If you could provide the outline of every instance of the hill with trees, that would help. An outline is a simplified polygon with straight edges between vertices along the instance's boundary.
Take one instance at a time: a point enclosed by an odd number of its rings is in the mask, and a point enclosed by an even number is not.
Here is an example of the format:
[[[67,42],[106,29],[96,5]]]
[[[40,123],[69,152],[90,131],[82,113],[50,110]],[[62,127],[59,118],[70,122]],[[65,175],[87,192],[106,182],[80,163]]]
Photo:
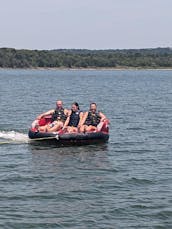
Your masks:
[[[40,67],[47,68],[172,68],[172,49],[170,48],[141,49],[107,50],[98,50],[76,49],[69,49],[47,50],[27,50],[23,49],[19,50],[11,48],[0,48],[0,68],[36,68]]]

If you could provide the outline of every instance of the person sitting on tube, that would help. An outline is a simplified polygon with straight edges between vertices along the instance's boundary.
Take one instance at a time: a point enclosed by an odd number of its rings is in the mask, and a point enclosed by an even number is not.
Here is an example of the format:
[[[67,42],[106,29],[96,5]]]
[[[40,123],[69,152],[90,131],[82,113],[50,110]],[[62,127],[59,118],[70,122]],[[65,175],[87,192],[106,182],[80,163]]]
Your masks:
[[[37,123],[31,124],[39,127],[38,128],[38,130],[44,132],[54,132],[59,130],[62,129],[67,118],[68,114],[68,110],[63,108],[63,102],[61,100],[57,100],[59,101],[56,101],[56,108],[48,111],[39,115],[36,119]],[[48,115],[52,115],[51,119],[51,123],[44,126],[38,126],[38,125],[40,119]]]
[[[85,132],[96,131],[98,130],[97,127],[99,123],[105,121],[107,119],[105,115],[101,112],[97,111],[97,107],[96,103],[92,103],[91,102],[89,111],[85,112],[85,115],[84,113],[83,118],[81,122],[80,123],[80,132]]]
[[[81,122],[83,116],[83,112],[81,110],[80,112],[79,104],[76,102],[74,102],[71,107],[71,109],[68,114],[68,116],[63,127],[63,130],[65,130],[70,133],[74,132],[78,132],[78,127],[80,126],[80,122]]]

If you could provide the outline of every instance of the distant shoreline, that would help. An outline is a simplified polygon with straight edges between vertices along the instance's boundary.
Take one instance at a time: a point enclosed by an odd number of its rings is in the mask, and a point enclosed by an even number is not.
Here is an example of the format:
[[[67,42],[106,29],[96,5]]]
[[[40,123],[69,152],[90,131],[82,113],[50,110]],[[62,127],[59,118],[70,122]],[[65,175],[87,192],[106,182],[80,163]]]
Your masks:
[[[19,69],[35,69],[76,70],[131,70],[158,70],[172,70],[172,48],[164,48],[129,50],[87,50],[73,49],[51,50],[50,51],[46,50],[38,51],[40,50],[20,50],[9,48],[0,48],[0,68]]]
[[[172,71],[172,68],[163,68],[165,67],[159,68],[149,68],[133,67],[113,67],[115,68],[107,67],[108,68],[103,67],[87,68],[74,68],[58,67],[37,67],[33,68],[35,67],[27,68],[6,68],[0,67],[0,70],[43,70],[41,71],[46,70],[61,70],[68,71],[66,70],[73,71],[81,70],[90,71],[108,71],[106,70],[111,71],[117,71],[134,70],[159,70],[166,71],[164,70]]]

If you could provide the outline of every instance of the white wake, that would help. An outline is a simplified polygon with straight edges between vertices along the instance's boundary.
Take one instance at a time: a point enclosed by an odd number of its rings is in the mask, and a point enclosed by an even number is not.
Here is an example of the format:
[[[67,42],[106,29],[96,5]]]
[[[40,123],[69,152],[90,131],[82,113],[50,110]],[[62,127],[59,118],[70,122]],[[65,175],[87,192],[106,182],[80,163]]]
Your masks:
[[[27,143],[29,142],[29,139],[27,134],[25,134],[13,131],[0,131],[0,138],[3,139],[9,140],[14,142]]]

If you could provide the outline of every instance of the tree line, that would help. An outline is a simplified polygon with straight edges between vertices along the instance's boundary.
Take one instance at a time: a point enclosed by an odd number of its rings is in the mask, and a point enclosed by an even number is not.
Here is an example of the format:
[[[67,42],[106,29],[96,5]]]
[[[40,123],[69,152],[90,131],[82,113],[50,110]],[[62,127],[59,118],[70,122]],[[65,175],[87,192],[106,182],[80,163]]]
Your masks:
[[[132,67],[139,68],[172,68],[172,49],[170,48],[141,49],[107,50],[98,50],[76,49],[69,49],[47,50],[27,50],[23,49],[19,50],[11,48],[0,48],[0,67],[5,68],[36,68],[40,67],[51,68],[128,68]]]

